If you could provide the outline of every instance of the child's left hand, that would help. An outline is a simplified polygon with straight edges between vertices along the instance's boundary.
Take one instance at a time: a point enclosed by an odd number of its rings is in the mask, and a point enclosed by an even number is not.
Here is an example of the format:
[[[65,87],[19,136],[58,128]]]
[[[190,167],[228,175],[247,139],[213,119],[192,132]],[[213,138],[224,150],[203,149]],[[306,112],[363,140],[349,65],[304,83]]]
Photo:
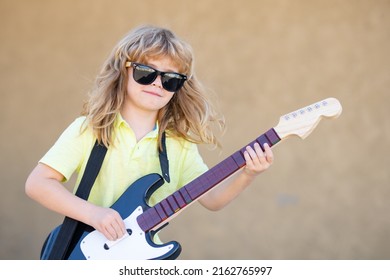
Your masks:
[[[244,156],[246,161],[246,165],[244,168],[244,172],[248,175],[255,176],[261,173],[266,170],[272,165],[274,158],[273,153],[267,142],[264,146],[265,151],[263,152],[259,144],[255,143],[253,148],[249,146],[246,147],[246,151],[244,152]]]

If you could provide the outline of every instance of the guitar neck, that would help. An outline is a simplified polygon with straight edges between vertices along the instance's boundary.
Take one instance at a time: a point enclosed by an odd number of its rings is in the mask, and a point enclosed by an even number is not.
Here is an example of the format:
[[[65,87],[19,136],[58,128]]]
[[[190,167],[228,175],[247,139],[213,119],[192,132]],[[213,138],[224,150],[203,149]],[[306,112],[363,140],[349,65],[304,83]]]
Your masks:
[[[262,149],[266,142],[271,147],[280,141],[293,135],[298,136],[303,139],[309,135],[317,125],[322,118],[336,118],[341,114],[342,110],[340,102],[334,98],[328,98],[297,110],[282,116],[279,121],[278,125],[270,129],[259,137],[230,156],[194,180],[143,213],[137,217],[138,224],[145,232],[155,228],[168,220],[187,206],[198,199],[198,198],[244,166],[245,162],[244,153],[248,145],[253,147],[255,142],[259,143]]]
[[[245,165],[244,153],[248,145],[253,147],[256,142],[260,144],[261,148],[264,150],[263,146],[266,142],[271,147],[278,143],[281,139],[274,129],[273,127],[266,132],[247,145],[242,148],[203,174],[164,199],[137,217],[138,224],[145,232],[155,228],[163,222],[170,218],[198,199],[204,194],[237,171]]]

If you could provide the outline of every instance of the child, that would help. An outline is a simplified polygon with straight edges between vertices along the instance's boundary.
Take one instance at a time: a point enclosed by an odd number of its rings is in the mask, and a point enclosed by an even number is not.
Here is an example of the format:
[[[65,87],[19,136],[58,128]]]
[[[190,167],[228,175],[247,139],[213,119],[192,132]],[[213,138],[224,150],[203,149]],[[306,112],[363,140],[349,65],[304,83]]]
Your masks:
[[[149,204],[153,205],[205,172],[208,168],[198,152],[197,143],[217,144],[218,142],[211,128],[213,121],[222,124],[205,95],[204,90],[193,71],[193,54],[190,46],[166,29],[150,26],[143,26],[129,32],[116,46],[104,64],[82,113],[62,134],[57,141],[38,163],[27,179],[25,188],[27,195],[49,209],[89,225],[99,231],[108,239],[113,241],[123,236],[125,232],[125,226],[120,214],[110,207],[135,180],[150,173],[161,173],[158,151],[162,148],[162,135],[166,131],[166,147],[169,160],[170,179],[151,196]],[[241,193],[254,179],[259,174],[268,168],[273,162],[273,155],[271,150],[266,144],[264,153],[258,145],[246,148],[245,154],[246,166],[220,185],[204,195],[198,200],[206,209],[215,210],[221,209]],[[78,173],[76,186],[80,183],[89,155],[96,140],[108,148],[103,164],[87,201],[76,196],[65,188],[62,183],[70,178],[74,171]]]

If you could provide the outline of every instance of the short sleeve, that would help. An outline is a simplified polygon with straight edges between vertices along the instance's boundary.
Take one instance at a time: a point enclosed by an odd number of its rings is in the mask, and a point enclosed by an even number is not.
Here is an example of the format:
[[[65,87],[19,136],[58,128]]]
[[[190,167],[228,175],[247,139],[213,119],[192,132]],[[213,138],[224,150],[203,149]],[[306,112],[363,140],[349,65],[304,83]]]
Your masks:
[[[84,123],[85,117],[79,117],[65,129],[56,142],[40,160],[39,162],[47,165],[59,172],[65,177],[65,181],[69,180],[72,175],[75,171],[79,171],[85,160],[86,151],[90,151],[93,144],[93,138],[92,133],[88,132],[87,130],[82,133],[82,127]]]
[[[187,146],[185,158],[183,159],[182,166],[182,171],[180,181],[180,185],[184,186],[185,185],[198,177],[208,170],[208,168],[199,152],[198,147],[197,145],[193,143],[187,142],[188,146]]]

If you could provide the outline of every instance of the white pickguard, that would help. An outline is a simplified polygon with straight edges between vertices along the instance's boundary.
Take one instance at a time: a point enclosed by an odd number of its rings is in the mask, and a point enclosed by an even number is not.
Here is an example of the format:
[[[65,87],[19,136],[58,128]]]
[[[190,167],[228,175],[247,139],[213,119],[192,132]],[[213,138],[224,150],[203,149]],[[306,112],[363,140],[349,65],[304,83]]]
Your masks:
[[[121,259],[136,260],[144,260],[157,258],[169,252],[175,246],[171,245],[168,245],[160,247],[153,247],[147,242],[144,231],[139,226],[136,219],[143,211],[141,206],[137,207],[133,213],[124,220],[127,229],[131,229],[132,231],[131,235],[126,234],[123,238],[115,242],[108,241],[103,234],[96,230],[93,231],[83,238],[80,244],[80,248],[87,260],[102,260],[106,259],[117,260]],[[108,244],[109,249],[105,249],[105,244]]]

